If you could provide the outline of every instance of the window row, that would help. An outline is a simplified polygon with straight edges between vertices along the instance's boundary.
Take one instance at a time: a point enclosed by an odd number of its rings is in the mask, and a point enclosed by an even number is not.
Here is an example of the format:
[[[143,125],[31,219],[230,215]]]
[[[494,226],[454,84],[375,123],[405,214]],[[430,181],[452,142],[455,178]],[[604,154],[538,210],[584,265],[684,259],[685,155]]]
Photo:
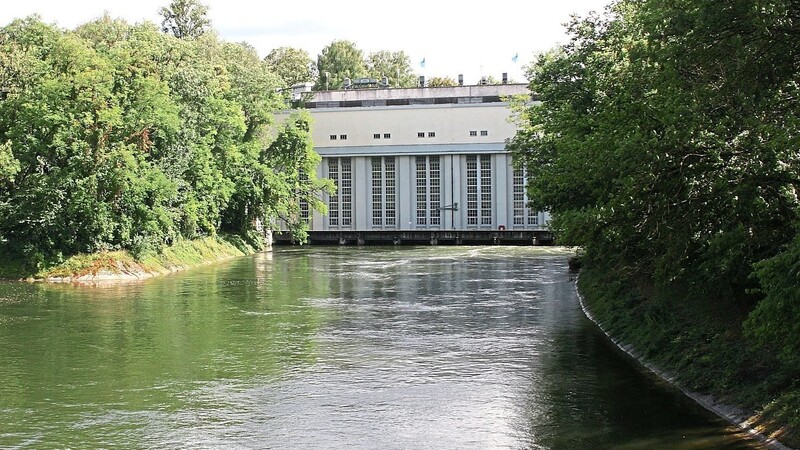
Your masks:
[[[417,132],[417,137],[420,138],[432,138],[436,137],[436,132],[432,131],[426,132]],[[331,134],[329,136],[329,140],[347,140],[349,135],[345,134]],[[391,139],[391,133],[373,133],[373,139]],[[474,137],[478,136],[478,130],[472,130],[468,132],[470,137]],[[488,136],[488,130],[480,130],[480,136]]]

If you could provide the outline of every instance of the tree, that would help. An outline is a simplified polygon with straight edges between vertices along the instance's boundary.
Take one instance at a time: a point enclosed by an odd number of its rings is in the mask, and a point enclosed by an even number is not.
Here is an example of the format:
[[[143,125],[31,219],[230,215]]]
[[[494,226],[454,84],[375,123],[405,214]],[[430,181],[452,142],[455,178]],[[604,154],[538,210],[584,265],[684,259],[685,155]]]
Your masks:
[[[0,183],[7,180],[13,182],[14,175],[19,172],[20,168],[19,162],[15,159],[11,149],[11,142],[7,142],[0,145]]]
[[[305,242],[307,238],[307,223],[300,218],[300,204],[304,203],[309,206],[309,211],[327,212],[326,205],[321,199],[321,194],[336,192],[332,180],[316,178],[316,168],[322,159],[313,149],[313,143],[311,139],[311,118],[307,111],[299,111],[286,118],[273,141],[258,154],[258,159],[248,166],[252,169],[251,176],[244,181],[251,185],[241,192],[252,197],[244,211],[244,217],[265,219],[266,224],[274,228],[278,228],[278,221],[282,221],[289,229],[297,241]]]
[[[796,77],[800,70],[800,24],[795,20],[796,2],[786,0],[755,8],[750,0],[719,2],[712,0],[621,0],[612,6],[605,17],[595,15],[570,23],[571,42],[539,57],[529,69],[530,87],[542,103],[526,106],[519,116],[521,129],[508,146],[529,177],[528,193],[534,208],[550,210],[555,218],[551,224],[561,243],[583,247],[588,268],[594,266],[617,276],[647,303],[651,292],[686,292],[681,300],[713,303],[715,307],[751,313],[743,328],[765,357],[781,362],[769,373],[794,383],[800,363],[798,284],[800,205],[800,92]]]
[[[210,29],[211,23],[207,16],[208,12],[208,7],[195,0],[173,0],[168,7],[163,7],[159,9],[159,15],[163,16],[162,25],[162,31],[166,33],[170,33],[176,37],[182,39],[192,39],[198,37]]]
[[[317,66],[319,77],[317,82],[316,89],[340,89],[343,85],[344,79],[347,78],[353,79],[365,77],[367,72],[362,51],[357,48],[353,42],[342,40],[337,40],[326,46],[318,56],[317,61]]]
[[[4,94],[0,102],[0,253],[35,268],[57,262],[70,255],[109,249],[126,249],[138,254],[150,252],[177,239],[212,235],[223,229],[245,234],[253,230],[252,213],[274,225],[298,201],[297,189],[311,192],[326,183],[296,176],[298,166],[310,174],[318,159],[297,149],[293,167],[274,146],[273,112],[284,106],[277,89],[282,83],[249,45],[221,42],[213,32],[185,40],[163,33],[152,23],[132,25],[105,17],[70,31],[60,30],[34,17],[0,27],[0,80]],[[311,151],[307,128],[302,148]],[[265,180],[256,190],[255,180]],[[314,208],[320,203],[306,200]]]
[[[366,62],[367,72],[370,77],[380,79],[384,76],[388,78],[390,86],[403,88],[416,86],[417,82],[417,78],[412,70],[409,56],[402,51],[391,52],[389,51],[380,51],[369,54]]]
[[[433,77],[427,80],[427,87],[454,87],[458,85],[456,81],[449,77]]]
[[[786,28],[789,3],[758,16],[745,0],[723,5],[709,0],[686,0],[678,4],[657,0],[641,2],[619,1],[605,18],[593,16],[571,23],[572,42],[540,57],[530,70],[531,88],[542,101],[541,107],[529,107],[522,117],[525,126],[509,146],[529,172],[531,197],[535,207],[553,211],[555,218],[553,225],[563,243],[584,246],[589,257],[613,261],[622,273],[634,273],[659,283],[697,277],[692,283],[715,292],[741,292],[753,283],[750,277],[753,263],[771,255],[794,234],[791,224],[797,220],[798,156],[791,151],[796,135],[779,132],[782,123],[796,123],[797,87],[790,75],[797,72],[798,47],[790,36],[797,31]],[[774,26],[775,38],[766,31]]]
[[[287,88],[300,83],[309,82],[316,83],[317,79],[317,67],[305,50],[288,47],[281,47],[272,50],[266,57],[265,61],[270,70],[282,79]]]

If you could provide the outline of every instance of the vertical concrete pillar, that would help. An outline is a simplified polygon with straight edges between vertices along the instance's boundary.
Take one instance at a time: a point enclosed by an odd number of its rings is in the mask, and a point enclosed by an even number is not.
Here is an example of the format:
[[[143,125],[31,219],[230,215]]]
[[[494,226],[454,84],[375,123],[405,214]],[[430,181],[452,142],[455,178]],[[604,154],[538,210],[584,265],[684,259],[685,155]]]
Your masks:
[[[399,156],[396,160],[396,180],[397,202],[398,229],[403,230],[409,230],[414,229],[416,217],[415,209],[411,200],[416,198],[414,187],[414,180],[412,176],[411,165],[412,157],[406,156]]]
[[[465,155],[461,154],[457,154],[452,157],[453,165],[453,178],[454,194],[453,196],[454,204],[458,203],[458,210],[454,214],[455,221],[454,226],[455,229],[465,229],[466,223],[466,164]]]
[[[352,212],[353,216],[353,230],[366,230],[370,228],[371,221],[367,214],[371,203],[369,197],[371,190],[370,180],[371,178],[371,167],[367,164],[369,158],[361,156],[352,158],[353,200]]]
[[[508,214],[509,194],[508,185],[510,165],[510,157],[506,154],[496,154],[494,160],[495,163],[492,189],[495,194],[493,216],[495,229],[501,225],[508,229],[512,227],[508,220]]]

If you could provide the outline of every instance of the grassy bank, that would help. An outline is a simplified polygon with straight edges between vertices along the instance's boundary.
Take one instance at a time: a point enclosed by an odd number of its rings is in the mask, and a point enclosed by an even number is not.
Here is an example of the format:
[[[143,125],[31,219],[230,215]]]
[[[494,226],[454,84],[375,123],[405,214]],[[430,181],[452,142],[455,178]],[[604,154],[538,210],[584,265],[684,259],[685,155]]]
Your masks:
[[[607,332],[616,339],[635,348],[636,352],[648,363],[673,376],[679,385],[685,389],[714,397],[719,401],[753,413],[757,430],[793,448],[800,448],[800,378],[792,368],[783,366],[773,355],[759,348],[742,333],[742,323],[750,312],[750,302],[744,299],[696,298],[686,287],[676,286],[660,289],[626,280],[600,267],[583,267],[581,274],[579,288],[590,311]]]
[[[257,239],[245,239],[236,235],[220,235],[193,240],[183,240],[164,248],[160,252],[141,255],[137,257],[126,251],[103,252],[92,254],[83,254],[75,255],[58,264],[38,269],[33,269],[15,261],[0,261],[0,277],[15,279],[61,280],[126,279],[144,278],[173,272],[191,267],[235,257],[254,253],[263,249],[264,244]]]

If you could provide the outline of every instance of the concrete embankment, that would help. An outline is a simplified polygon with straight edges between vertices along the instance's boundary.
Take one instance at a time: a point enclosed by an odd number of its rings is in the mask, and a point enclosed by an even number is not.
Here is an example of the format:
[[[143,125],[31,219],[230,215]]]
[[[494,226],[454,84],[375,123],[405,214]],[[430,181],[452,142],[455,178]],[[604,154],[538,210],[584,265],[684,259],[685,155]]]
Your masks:
[[[618,339],[610,333],[603,323],[594,316],[583,296],[578,289],[578,281],[576,280],[575,287],[582,309],[587,318],[596,324],[616,346],[658,377],[681,391],[700,405],[736,426],[749,436],[759,441],[768,448],[774,450],[793,450],[791,448],[774,438],[763,433],[760,424],[760,415],[756,413],[750,413],[740,408],[720,402],[711,396],[692,391],[680,385],[675,375],[661,369],[650,363],[632,346]]]

